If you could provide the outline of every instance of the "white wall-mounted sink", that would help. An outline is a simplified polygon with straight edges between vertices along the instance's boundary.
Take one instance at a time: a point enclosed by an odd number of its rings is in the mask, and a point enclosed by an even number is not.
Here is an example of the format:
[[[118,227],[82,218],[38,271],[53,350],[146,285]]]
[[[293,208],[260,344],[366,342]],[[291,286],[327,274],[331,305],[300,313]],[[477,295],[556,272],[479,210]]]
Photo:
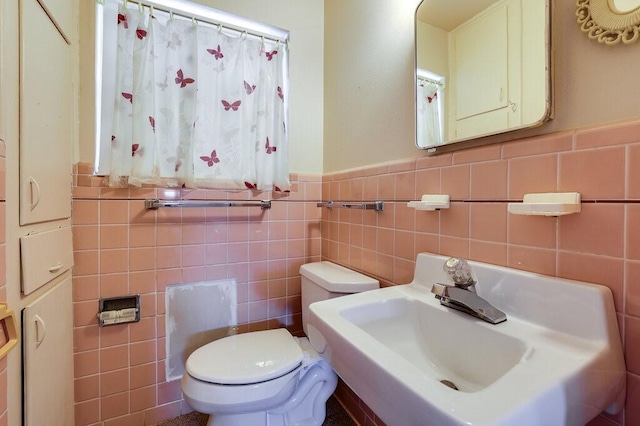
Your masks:
[[[308,324],[311,343],[333,367],[345,382],[389,425],[505,425],[583,425],[603,411],[614,413],[623,408],[625,389],[625,367],[611,292],[607,287],[565,280],[471,261],[478,294],[507,315],[508,321],[494,325],[441,305],[430,291],[432,283],[448,283],[442,267],[446,257],[423,253],[418,255],[414,281],[410,284],[375,290],[311,304]]]

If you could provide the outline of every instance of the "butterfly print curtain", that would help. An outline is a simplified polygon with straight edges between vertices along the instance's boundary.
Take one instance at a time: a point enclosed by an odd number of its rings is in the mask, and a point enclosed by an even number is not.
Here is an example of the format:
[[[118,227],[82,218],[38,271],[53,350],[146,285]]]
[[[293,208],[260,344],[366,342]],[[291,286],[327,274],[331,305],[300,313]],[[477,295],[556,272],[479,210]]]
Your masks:
[[[443,143],[440,112],[438,98],[442,96],[441,91],[441,85],[430,81],[419,78],[417,86],[417,137],[419,141],[423,141],[425,145],[439,145]]]
[[[111,120],[102,119],[103,135],[101,143],[109,145],[107,157],[110,186],[150,184],[196,188],[244,189],[285,191],[289,189],[287,133],[285,126],[284,46],[244,34],[230,35],[215,26],[175,17],[162,21],[155,10],[151,19],[148,13],[120,5],[116,19],[105,21],[104,25],[116,25],[114,87],[111,93],[103,93],[103,109],[114,108]]]

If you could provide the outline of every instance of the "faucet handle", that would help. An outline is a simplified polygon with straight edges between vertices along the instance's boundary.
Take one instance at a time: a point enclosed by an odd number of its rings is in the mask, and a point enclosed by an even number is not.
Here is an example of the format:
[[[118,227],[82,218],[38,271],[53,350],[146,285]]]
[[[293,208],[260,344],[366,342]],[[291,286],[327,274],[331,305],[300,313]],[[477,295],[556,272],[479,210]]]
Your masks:
[[[444,262],[443,269],[449,276],[456,285],[464,288],[469,286],[475,283],[472,274],[471,268],[467,261],[461,258],[453,257]]]
[[[435,294],[435,297],[440,300],[444,297],[446,296],[446,287],[448,287],[444,284],[437,283],[433,283],[431,288],[431,292]]]

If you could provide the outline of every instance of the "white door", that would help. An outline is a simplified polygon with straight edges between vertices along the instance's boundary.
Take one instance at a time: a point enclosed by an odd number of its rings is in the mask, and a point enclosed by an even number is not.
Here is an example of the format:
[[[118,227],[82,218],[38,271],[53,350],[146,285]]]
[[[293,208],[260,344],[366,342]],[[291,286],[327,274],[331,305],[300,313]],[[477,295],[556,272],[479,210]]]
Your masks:
[[[69,426],[74,424],[73,341],[72,332],[73,324],[71,275],[23,309],[23,335],[24,397],[25,426]]]

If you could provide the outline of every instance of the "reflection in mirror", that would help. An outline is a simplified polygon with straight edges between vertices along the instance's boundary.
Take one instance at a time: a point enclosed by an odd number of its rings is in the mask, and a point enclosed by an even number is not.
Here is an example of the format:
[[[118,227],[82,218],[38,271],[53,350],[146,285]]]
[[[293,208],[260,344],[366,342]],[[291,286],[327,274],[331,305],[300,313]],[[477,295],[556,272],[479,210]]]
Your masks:
[[[416,11],[416,94],[417,132],[416,145],[420,148],[431,149],[442,145],[539,125],[549,119],[551,114],[550,67],[550,0],[423,0]]]

